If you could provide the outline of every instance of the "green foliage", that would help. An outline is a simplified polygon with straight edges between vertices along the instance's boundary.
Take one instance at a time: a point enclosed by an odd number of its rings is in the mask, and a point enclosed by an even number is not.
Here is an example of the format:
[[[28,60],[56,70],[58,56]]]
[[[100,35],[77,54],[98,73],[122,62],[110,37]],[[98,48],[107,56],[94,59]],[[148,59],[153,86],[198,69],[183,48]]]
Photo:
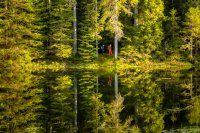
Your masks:
[[[65,59],[70,57],[72,53],[72,49],[71,46],[62,44],[56,45],[58,44],[55,44],[51,46],[51,48],[54,52],[55,50],[55,54],[58,58],[62,59]]]
[[[11,69],[26,69],[23,67],[27,66],[27,67],[31,66],[31,60],[33,59],[30,53],[31,53],[29,49],[23,49],[23,47],[11,47],[13,48],[5,49],[1,49],[0,52],[0,58],[1,62],[0,63],[0,67],[6,69],[4,68]]]
[[[36,17],[34,6],[34,2],[33,1],[29,1],[17,0],[8,1],[4,0],[6,1],[0,3],[0,37],[1,57],[5,59],[3,60],[6,62],[13,62],[16,64],[23,66],[27,63],[29,64],[32,59],[38,58],[39,51],[37,48],[42,44],[39,39],[41,35],[37,33],[38,26],[35,23],[37,18]],[[20,62],[15,62],[18,61]]]
[[[123,63],[129,63],[127,64],[131,63],[134,63],[146,60],[148,57],[148,55],[142,54],[138,52],[134,46],[129,45],[125,46],[125,47],[121,49],[120,56],[120,62]]]
[[[190,112],[187,116],[189,120],[189,123],[194,124],[198,124],[200,121],[200,97],[198,96],[196,96],[192,98],[191,101],[192,106],[190,110]]]
[[[131,117],[125,119],[125,122],[122,122],[120,119],[119,114],[123,109],[123,104],[124,98],[119,95],[115,97],[117,98],[109,104],[106,105],[105,110],[103,117],[103,123],[102,127],[103,127],[100,131],[104,133],[108,133],[106,132],[113,133],[126,133],[130,131],[131,132],[135,133],[139,133],[140,130],[136,127],[134,126],[130,126],[132,119]]]
[[[178,54],[180,50],[180,46],[182,45],[182,40],[180,35],[180,31],[181,29],[179,25],[180,21],[180,19],[181,18],[177,17],[177,11],[174,9],[173,9],[169,12],[170,14],[170,15],[166,17],[165,28],[165,40],[164,44],[165,50],[165,56],[173,56]]]
[[[181,48],[184,50],[186,50],[190,51],[190,57],[193,57],[193,50],[195,45],[195,49],[198,49],[199,47],[199,41],[198,41],[200,37],[200,11],[198,7],[196,8],[191,7],[186,14],[186,20],[184,24],[185,25],[184,34],[184,44]]]
[[[135,112],[135,117],[142,120],[142,122],[138,123],[140,128],[142,132],[158,132],[158,133],[162,131],[164,127],[164,122],[163,118],[164,116],[165,115],[160,112],[161,108],[161,104],[163,100],[163,93],[161,90],[160,86],[153,80],[153,76],[151,73],[144,71],[144,72],[137,70],[132,70],[132,72],[129,71],[125,73],[120,75],[121,83],[126,86],[128,90],[121,93],[125,93],[124,97],[126,100],[127,106],[132,108],[134,107],[136,111]]]
[[[150,54],[158,49],[161,44],[163,37],[162,23],[164,15],[163,13],[164,7],[164,3],[160,0],[156,0],[150,1],[146,0],[142,0],[139,4],[139,8],[141,11],[140,15],[139,13],[138,32],[139,32],[138,36],[138,40],[137,40],[140,52]]]
[[[41,103],[42,101],[40,96],[42,92],[42,91],[38,86],[38,82],[41,78],[42,77],[31,75],[31,71],[27,71],[23,69],[18,69],[17,71],[4,70],[0,75],[0,89],[1,87],[0,96],[0,109],[1,107],[0,114],[0,120],[1,122],[0,127],[0,131],[5,132],[24,132],[24,131],[29,129],[30,128],[36,128],[41,125],[35,121],[39,118],[39,114],[38,111],[42,108]]]
[[[83,0],[80,4],[80,10],[81,14],[80,19],[80,25],[79,44],[80,42],[78,49],[79,50],[78,53],[81,57],[84,63],[85,62],[91,62],[95,57],[95,49],[94,44],[95,46],[95,40],[94,31],[96,31],[95,26],[96,24],[94,18],[95,20],[94,15],[98,15],[96,13],[95,7],[94,9],[95,0],[86,1],[88,0],[84,1]],[[87,2],[92,3],[90,4],[86,4]]]
[[[71,46],[73,41],[71,37],[72,33],[73,33],[72,26],[72,22],[73,20],[71,7],[72,9],[72,4],[65,0],[59,0],[57,1],[49,1],[49,3],[48,3],[44,1],[38,1],[38,5],[36,7],[38,8],[38,12],[37,12],[40,18],[39,17],[38,23],[41,27],[40,32],[42,35],[43,44],[43,48],[44,52],[48,58],[50,57],[55,58],[56,56],[58,60],[66,59],[70,57],[71,55],[72,50]]]
[[[130,15],[132,15],[131,8],[132,6],[133,8],[138,1],[139,0],[130,0],[132,1],[124,0],[119,0],[115,1],[111,0],[104,0],[100,2],[100,7],[102,10],[102,15],[100,19],[100,23],[103,25],[105,25],[105,30],[110,31],[113,33],[115,33],[119,39],[123,37],[124,35],[123,28],[123,24],[119,21],[117,19],[119,15],[120,17],[121,13],[124,13]]]

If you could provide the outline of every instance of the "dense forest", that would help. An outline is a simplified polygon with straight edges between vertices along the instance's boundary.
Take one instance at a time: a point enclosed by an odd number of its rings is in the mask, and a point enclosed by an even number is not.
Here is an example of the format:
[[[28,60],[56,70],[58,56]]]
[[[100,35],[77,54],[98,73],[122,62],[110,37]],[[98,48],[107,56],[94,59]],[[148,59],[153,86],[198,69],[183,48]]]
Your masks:
[[[27,65],[31,63],[45,60],[66,62],[75,60],[83,62],[91,62],[100,57],[107,58],[107,46],[111,43],[113,54],[111,57],[116,60],[124,60],[129,63],[133,63],[137,61],[148,60],[155,60],[160,62],[167,60],[185,61],[197,64],[200,58],[198,54],[200,47],[200,0],[112,0],[26,0],[0,0],[0,68],[4,68],[10,66],[18,67]],[[100,47],[105,44],[106,54],[102,55]]]

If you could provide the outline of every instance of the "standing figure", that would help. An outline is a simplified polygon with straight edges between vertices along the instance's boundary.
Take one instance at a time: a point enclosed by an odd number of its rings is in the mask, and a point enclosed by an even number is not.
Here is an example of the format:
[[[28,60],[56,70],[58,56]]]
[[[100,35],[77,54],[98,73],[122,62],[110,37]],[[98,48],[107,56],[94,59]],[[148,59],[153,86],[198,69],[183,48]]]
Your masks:
[[[109,76],[108,81],[108,85],[111,86],[112,86],[112,76]]]
[[[109,58],[112,54],[112,50],[111,46],[112,46],[111,44],[108,46],[108,50],[109,54],[108,52],[109,56]]]
[[[103,44],[101,47],[102,55],[104,53],[105,47]]]

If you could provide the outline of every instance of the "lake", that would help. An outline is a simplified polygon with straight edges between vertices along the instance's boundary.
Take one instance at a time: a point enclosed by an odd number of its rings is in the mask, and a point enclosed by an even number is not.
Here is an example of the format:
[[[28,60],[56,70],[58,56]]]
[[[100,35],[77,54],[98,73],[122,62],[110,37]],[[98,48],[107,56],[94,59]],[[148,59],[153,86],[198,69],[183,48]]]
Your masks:
[[[123,132],[142,133],[171,133],[184,132],[199,133],[200,131],[200,71],[194,69],[182,71],[176,70],[164,71],[160,70],[150,71],[137,70],[128,70],[113,72],[79,70],[51,71],[43,71],[35,72],[22,70],[18,71],[5,71],[0,74],[0,132],[54,133],[71,133],[75,132],[80,133],[119,133]]]

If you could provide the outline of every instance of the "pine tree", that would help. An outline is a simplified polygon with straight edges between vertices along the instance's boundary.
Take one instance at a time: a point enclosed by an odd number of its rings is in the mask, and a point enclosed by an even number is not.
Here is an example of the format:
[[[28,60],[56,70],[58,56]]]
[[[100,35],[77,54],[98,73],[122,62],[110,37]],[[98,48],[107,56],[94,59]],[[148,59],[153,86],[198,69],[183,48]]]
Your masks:
[[[137,0],[130,0],[132,1],[124,0],[114,0],[116,1],[110,0],[103,0],[101,3],[102,12],[101,23],[105,25],[105,30],[107,30],[113,33],[114,35],[114,39],[115,55],[115,59],[117,59],[118,55],[118,42],[124,35],[123,28],[123,24],[120,22],[119,17],[121,14],[122,13],[128,14],[130,15],[132,14],[131,9],[131,7],[134,7],[137,2]]]
[[[38,52],[37,47],[41,45],[41,43],[39,39],[40,35],[37,32],[38,26],[35,24],[36,20],[36,16],[34,6],[34,1],[14,0],[11,1],[5,0],[0,3],[0,47],[2,48],[0,51],[1,57],[0,55],[1,60],[2,60],[6,61],[2,64],[9,64],[9,62],[13,63],[13,65],[17,67],[21,62],[22,66],[30,62],[32,59],[37,58],[38,54]]]
[[[190,52],[190,56],[192,59],[193,55],[193,48],[195,45],[196,49],[196,51],[199,47],[200,31],[200,10],[197,6],[196,8],[192,7],[191,7],[186,14],[186,22],[184,23],[185,27],[184,30],[185,28],[184,32],[185,30],[184,34],[185,32],[184,39],[185,43],[182,47],[182,49],[189,50]]]
[[[72,15],[72,5],[71,1],[61,0],[57,0],[59,1],[38,1],[38,14],[40,18],[39,24],[42,26],[41,31],[42,36],[43,34],[43,39],[44,49],[47,57],[57,57],[57,59],[62,60],[67,58],[71,56],[72,50],[72,37],[71,37],[73,32],[72,27],[73,16]]]
[[[72,30],[72,24],[71,26],[72,20],[72,9],[71,11],[72,5],[67,3],[66,0],[60,0],[58,1],[52,2],[51,12],[52,20],[50,23],[51,23],[52,33],[51,37],[52,39],[52,47],[51,47],[56,56],[62,59],[68,58],[71,55],[72,51],[72,47],[71,49],[72,43],[72,38],[71,40]]]
[[[96,2],[95,0],[86,0],[78,3],[79,9],[79,28],[79,35],[78,33],[79,42],[78,53],[83,61],[85,62],[89,62],[93,60],[95,57],[95,34],[96,28],[95,24],[96,22],[95,18],[96,14],[95,6]],[[88,4],[89,3],[91,4]]]
[[[174,9],[173,8],[170,12],[170,15],[166,17],[165,26],[164,25],[165,31],[165,40],[164,45],[165,43],[165,49],[163,49],[165,52],[166,56],[167,56],[171,55],[175,57],[176,55],[178,59],[178,55],[176,54],[179,54],[180,48],[181,43],[182,45],[181,34],[181,27],[179,26],[180,20],[180,19],[177,15],[177,11]]]
[[[164,16],[163,12],[164,8],[164,4],[162,0],[151,0],[153,1],[145,0],[141,0],[139,3],[139,18],[138,27],[139,32],[138,39],[137,41],[139,46],[139,50],[143,53],[152,54],[150,53],[155,53],[157,52],[163,38],[162,23],[163,18]]]

